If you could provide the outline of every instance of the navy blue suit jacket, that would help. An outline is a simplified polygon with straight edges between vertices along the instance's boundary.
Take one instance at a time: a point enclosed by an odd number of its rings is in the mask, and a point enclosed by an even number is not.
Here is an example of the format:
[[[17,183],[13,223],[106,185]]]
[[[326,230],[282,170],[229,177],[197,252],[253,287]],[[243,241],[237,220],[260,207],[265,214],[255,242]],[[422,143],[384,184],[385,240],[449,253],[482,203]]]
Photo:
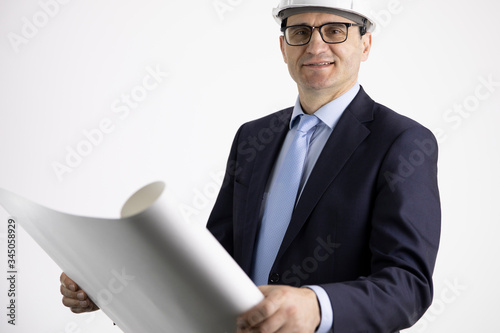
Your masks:
[[[329,295],[334,311],[334,333],[355,332],[394,332],[412,325],[420,318],[431,303],[433,291],[432,277],[440,236],[440,205],[437,181],[437,143],[431,132],[419,124],[375,102],[362,89],[345,111],[324,148],[304,188],[269,276],[269,284],[285,284],[293,286],[320,285]],[[271,171],[286,135],[292,110],[289,108],[243,125],[238,131],[231,149],[225,180],[209,220],[207,227],[249,276],[260,222],[259,218],[263,196]]]

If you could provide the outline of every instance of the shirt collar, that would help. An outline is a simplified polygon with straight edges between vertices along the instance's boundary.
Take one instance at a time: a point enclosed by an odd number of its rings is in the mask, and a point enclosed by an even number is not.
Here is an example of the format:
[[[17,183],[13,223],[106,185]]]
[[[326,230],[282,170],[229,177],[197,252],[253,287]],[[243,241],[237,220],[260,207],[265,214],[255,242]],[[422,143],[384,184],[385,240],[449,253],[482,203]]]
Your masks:
[[[314,114],[316,116],[326,125],[331,129],[335,128],[336,125],[340,117],[343,113],[347,107],[353,100],[360,90],[360,86],[358,82],[357,82],[352,88],[342,95],[336,99],[328,103],[316,111]],[[305,114],[302,109],[299,98],[298,97],[295,105],[292,114],[291,120],[289,125],[290,129],[295,125],[297,118],[301,115]]]

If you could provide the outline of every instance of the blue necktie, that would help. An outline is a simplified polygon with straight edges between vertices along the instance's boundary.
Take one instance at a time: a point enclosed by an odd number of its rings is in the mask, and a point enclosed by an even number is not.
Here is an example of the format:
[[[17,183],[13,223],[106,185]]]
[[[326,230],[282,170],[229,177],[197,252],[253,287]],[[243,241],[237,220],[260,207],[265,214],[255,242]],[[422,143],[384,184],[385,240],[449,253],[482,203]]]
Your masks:
[[[266,207],[264,212],[256,246],[252,279],[256,285],[264,285],[268,284],[269,273],[275,260],[291,218],[296,202],[306,157],[310,142],[315,126],[319,123],[319,119],[313,115],[301,115],[301,119],[294,137],[293,141],[286,154],[276,176],[277,177],[269,194]]]

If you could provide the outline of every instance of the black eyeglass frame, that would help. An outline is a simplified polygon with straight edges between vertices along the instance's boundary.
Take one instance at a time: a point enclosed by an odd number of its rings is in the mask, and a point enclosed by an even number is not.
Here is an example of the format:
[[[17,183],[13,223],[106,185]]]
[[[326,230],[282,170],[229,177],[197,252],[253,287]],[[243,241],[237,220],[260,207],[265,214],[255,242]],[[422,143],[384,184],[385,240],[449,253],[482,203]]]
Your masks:
[[[314,30],[317,28],[323,41],[328,44],[340,44],[345,42],[348,38],[349,32],[349,28],[354,26],[357,27],[362,27],[360,32],[363,36],[366,32],[366,24],[360,24],[340,22],[330,22],[324,24],[320,26],[311,26],[303,24],[281,27],[281,31],[287,44],[291,46],[302,46],[306,45],[311,41]],[[331,24],[346,25],[346,36],[344,40],[339,42],[327,42],[324,37],[322,32],[322,28],[327,25],[332,25]],[[302,44],[291,44],[288,40],[286,34],[286,30],[294,27],[305,27],[309,28],[311,32],[308,41]]]

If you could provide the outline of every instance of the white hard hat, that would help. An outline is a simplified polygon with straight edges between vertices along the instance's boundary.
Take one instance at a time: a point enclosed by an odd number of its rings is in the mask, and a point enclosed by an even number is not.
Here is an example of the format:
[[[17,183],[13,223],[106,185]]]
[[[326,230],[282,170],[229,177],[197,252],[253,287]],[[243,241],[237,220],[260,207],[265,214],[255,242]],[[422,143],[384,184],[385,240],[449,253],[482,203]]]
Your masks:
[[[315,12],[315,11],[332,13],[341,16],[345,17],[359,23],[366,22],[366,32],[372,32],[375,28],[375,21],[369,17],[369,1],[363,0],[281,0],[277,8],[274,8],[272,13],[274,17],[279,24],[286,18],[292,15],[307,12]]]

